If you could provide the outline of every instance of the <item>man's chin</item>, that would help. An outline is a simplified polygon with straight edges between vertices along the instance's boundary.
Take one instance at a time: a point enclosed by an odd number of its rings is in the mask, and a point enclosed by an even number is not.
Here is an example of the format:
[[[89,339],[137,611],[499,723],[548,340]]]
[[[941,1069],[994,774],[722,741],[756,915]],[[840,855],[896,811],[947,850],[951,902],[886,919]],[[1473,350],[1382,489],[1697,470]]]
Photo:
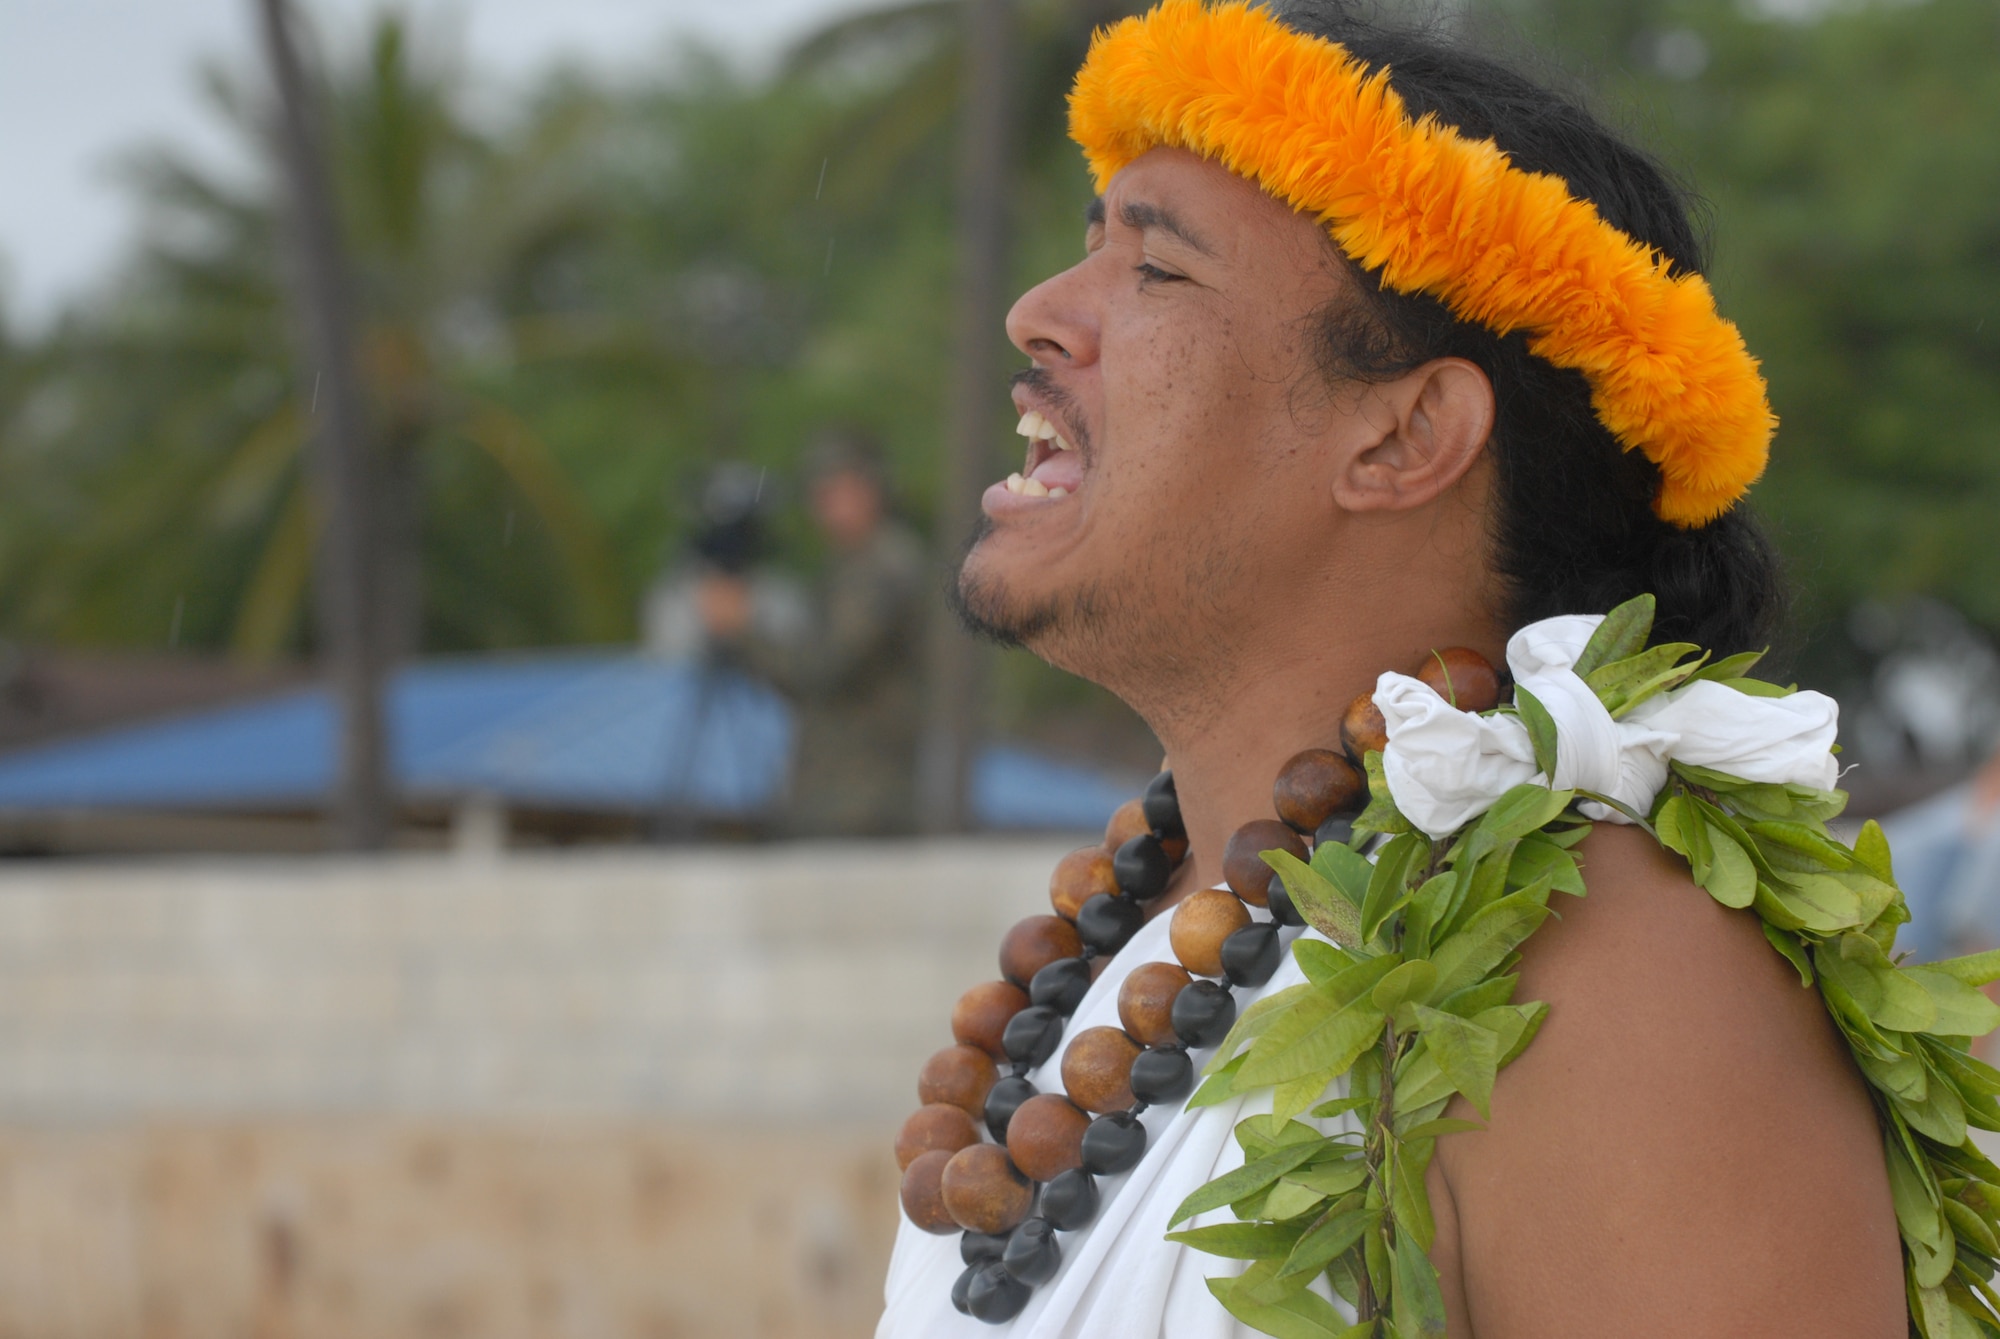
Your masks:
[[[967,632],[1005,647],[1033,649],[1064,621],[1065,601],[1037,600],[1020,592],[982,549],[992,527],[991,519],[981,516],[947,591],[948,603]]]

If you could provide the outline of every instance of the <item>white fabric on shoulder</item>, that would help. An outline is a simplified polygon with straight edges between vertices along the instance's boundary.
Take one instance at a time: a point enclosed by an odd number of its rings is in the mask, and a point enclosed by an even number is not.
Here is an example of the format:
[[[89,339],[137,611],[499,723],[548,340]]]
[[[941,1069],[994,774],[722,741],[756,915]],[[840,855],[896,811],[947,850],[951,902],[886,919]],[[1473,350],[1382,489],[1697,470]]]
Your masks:
[[[1442,837],[1480,814],[1512,786],[1531,781],[1605,794],[1639,813],[1648,810],[1665,781],[1669,759],[1711,768],[1753,781],[1831,789],[1839,776],[1832,750],[1837,732],[1838,706],[1831,698],[1810,690],[1779,698],[1753,697],[1711,680],[1693,683],[1645,702],[1616,721],[1573,668],[1603,616],[1563,616],[1525,626],[1510,639],[1506,659],[1515,680],[1543,704],[1556,725],[1558,740],[1555,776],[1543,778],[1525,726],[1512,715],[1481,716],[1458,710],[1427,685],[1410,676],[1387,672],[1379,678],[1374,701],[1383,714],[1389,739],[1382,764],[1390,792],[1402,814],[1430,837]],[[1629,821],[1606,805],[1586,804],[1583,811],[1596,820]]]

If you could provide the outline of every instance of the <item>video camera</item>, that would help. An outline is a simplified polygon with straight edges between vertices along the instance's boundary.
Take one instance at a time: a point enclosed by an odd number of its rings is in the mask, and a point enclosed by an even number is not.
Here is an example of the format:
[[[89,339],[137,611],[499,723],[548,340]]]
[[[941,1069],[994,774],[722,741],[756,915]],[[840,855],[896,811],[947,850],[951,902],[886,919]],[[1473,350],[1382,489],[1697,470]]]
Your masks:
[[[767,517],[771,505],[765,490],[766,471],[740,462],[722,462],[711,471],[704,486],[698,526],[690,544],[699,559],[722,573],[740,577],[768,554]]]

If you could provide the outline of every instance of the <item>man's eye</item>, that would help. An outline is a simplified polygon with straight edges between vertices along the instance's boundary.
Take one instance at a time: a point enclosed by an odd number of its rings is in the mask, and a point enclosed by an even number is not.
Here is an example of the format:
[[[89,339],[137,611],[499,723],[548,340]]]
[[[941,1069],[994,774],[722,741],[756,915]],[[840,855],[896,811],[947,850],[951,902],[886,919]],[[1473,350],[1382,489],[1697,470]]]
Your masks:
[[[1183,280],[1185,276],[1163,270],[1149,263],[1142,262],[1134,267],[1136,272],[1140,275],[1145,282],[1166,282]]]

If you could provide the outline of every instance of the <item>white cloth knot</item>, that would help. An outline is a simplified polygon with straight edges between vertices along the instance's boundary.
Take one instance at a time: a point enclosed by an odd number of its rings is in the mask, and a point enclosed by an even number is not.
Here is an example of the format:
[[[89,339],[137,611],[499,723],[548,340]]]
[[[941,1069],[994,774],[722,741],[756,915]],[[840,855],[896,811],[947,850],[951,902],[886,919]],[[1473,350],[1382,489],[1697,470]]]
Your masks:
[[[1757,782],[1833,788],[1839,772],[1831,750],[1837,733],[1838,707],[1832,699],[1810,690],[1779,698],[1753,697],[1716,682],[1698,681],[1644,702],[1622,720],[1615,720],[1573,668],[1603,617],[1570,615],[1522,627],[1508,643],[1507,658],[1514,680],[1541,701],[1557,727],[1555,777],[1542,776],[1525,726],[1512,715],[1481,716],[1458,710],[1420,680],[1393,672],[1380,675],[1374,699],[1388,727],[1383,769],[1394,801],[1405,817],[1432,838],[1441,838],[1479,815],[1514,785],[1530,781],[1605,795],[1640,813],[1648,810],[1666,778],[1669,759],[1704,766]],[[1583,810],[1591,818],[1630,821],[1608,806],[1587,802]]]

